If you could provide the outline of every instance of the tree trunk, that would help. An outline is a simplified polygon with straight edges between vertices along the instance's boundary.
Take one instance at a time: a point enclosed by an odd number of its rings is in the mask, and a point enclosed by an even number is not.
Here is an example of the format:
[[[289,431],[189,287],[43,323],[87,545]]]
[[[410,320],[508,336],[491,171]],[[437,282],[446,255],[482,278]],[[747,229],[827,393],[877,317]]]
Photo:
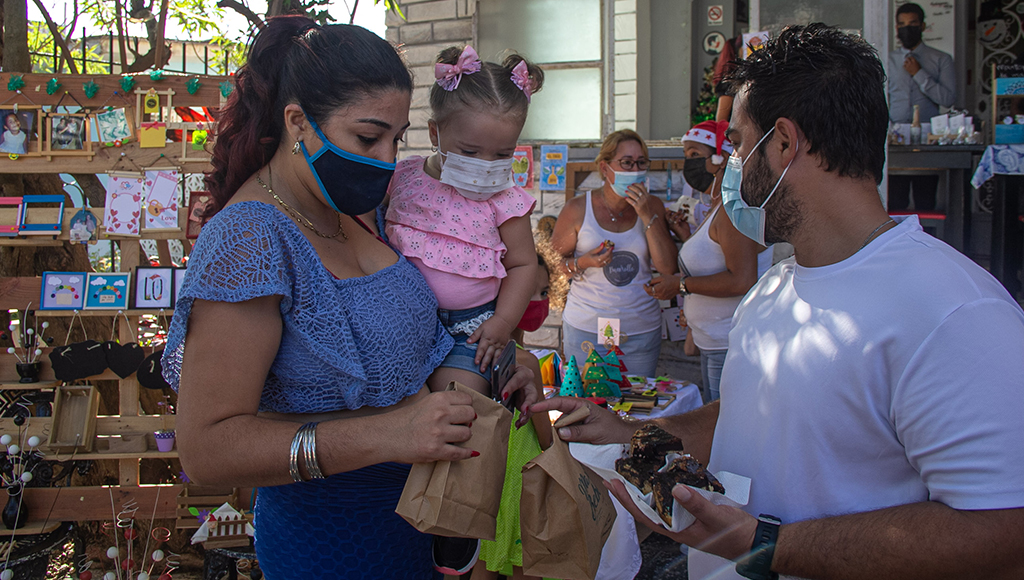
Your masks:
[[[3,70],[7,72],[21,72],[26,73],[31,72],[31,63],[28,51],[27,30],[27,0],[4,0],[4,21],[3,40],[4,47],[2,65]]]

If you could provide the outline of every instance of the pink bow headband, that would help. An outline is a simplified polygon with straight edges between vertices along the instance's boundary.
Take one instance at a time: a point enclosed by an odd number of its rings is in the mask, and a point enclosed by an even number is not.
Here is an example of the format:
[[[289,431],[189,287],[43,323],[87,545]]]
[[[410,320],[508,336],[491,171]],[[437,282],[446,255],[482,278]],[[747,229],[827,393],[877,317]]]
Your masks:
[[[521,61],[512,69],[511,80],[516,86],[523,91],[529,104],[534,86],[534,82],[529,74],[528,66],[525,61]]]
[[[447,91],[452,91],[457,88],[463,74],[472,74],[481,71],[481,63],[476,52],[472,47],[467,45],[462,52],[455,64],[435,63],[435,77],[437,84]]]

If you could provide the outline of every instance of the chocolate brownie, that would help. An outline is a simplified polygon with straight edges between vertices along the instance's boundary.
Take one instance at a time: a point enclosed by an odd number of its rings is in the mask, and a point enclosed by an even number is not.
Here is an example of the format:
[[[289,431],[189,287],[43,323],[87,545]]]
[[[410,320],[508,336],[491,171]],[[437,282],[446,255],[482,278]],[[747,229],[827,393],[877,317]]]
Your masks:
[[[651,478],[651,483],[655,508],[667,525],[671,525],[673,500],[672,489],[678,484],[684,484],[697,488],[724,494],[725,490],[721,483],[695,459],[687,454],[674,459],[663,471],[655,473]]]
[[[676,452],[680,454],[683,450],[683,445],[680,439],[670,434],[656,425],[648,424],[636,431],[631,438],[631,453],[633,457],[656,461],[662,465],[666,454]]]
[[[634,485],[644,494],[652,492],[652,477],[664,464],[663,460],[656,462],[640,458],[628,457],[617,460],[615,464],[616,471],[620,474],[628,481]]]

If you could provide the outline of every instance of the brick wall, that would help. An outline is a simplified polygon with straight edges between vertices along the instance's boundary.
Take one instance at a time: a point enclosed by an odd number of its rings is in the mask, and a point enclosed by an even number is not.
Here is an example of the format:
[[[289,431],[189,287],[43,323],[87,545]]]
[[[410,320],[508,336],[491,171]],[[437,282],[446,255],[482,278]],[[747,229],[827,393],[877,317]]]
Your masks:
[[[407,19],[402,19],[392,12],[388,11],[386,36],[389,41],[402,46],[405,58],[413,73],[414,85],[410,116],[411,126],[407,134],[406,143],[399,152],[399,157],[429,154],[430,145],[427,124],[430,114],[428,102],[429,90],[434,81],[433,66],[437,54],[444,48],[455,45],[473,44],[476,0],[403,0],[400,5]]]

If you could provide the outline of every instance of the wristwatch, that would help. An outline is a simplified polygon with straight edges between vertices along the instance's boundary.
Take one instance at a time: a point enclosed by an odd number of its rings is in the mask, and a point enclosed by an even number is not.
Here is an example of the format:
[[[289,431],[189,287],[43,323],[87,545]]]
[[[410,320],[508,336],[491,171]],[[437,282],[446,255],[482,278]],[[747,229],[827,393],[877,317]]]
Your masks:
[[[691,294],[691,292],[687,290],[686,281],[687,277],[680,277],[679,288],[679,295],[686,296]]]
[[[774,516],[762,513],[759,517],[754,539],[751,549],[751,553],[741,559],[736,565],[736,572],[741,575],[752,580],[778,580],[778,574],[770,570],[780,527],[782,523],[780,519]]]

